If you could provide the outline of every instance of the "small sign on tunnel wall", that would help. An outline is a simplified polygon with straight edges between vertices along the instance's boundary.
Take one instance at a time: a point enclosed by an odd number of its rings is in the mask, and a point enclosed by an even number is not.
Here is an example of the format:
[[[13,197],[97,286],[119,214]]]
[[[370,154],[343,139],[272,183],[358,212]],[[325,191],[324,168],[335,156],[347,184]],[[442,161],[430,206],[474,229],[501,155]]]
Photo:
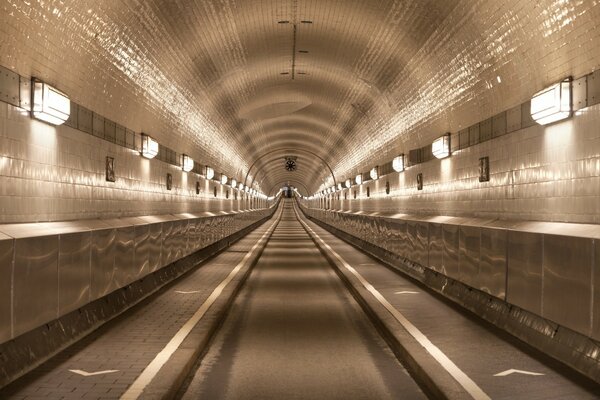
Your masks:
[[[106,159],[106,181],[111,182],[115,182],[114,160],[114,159],[115,158],[107,156]]]
[[[198,180],[196,183],[196,194],[200,194],[200,183]]]
[[[417,190],[423,190],[423,177],[422,173],[418,173],[420,174],[417,174]]]
[[[168,173],[167,172],[166,181],[166,186],[167,190],[172,190],[172,174]]]
[[[479,182],[487,182],[490,180],[489,161],[489,157],[485,157],[479,158]]]

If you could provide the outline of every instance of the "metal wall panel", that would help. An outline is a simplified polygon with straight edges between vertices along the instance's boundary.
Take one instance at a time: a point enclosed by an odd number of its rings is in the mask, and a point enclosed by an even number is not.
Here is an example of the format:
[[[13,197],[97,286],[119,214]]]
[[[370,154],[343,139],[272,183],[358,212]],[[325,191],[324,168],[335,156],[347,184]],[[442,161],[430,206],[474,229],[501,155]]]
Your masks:
[[[173,244],[172,234],[173,230],[173,222],[169,221],[162,222],[162,239],[161,262],[160,266],[161,268],[172,262],[173,258],[174,249]]]
[[[600,340],[600,239],[596,239],[594,242],[594,250],[593,281],[594,283],[592,297],[593,295],[593,302],[592,306],[593,312],[593,318],[592,337],[597,340]]]
[[[14,336],[17,336],[57,318],[58,312],[58,235],[47,236],[19,239],[15,240],[14,276],[13,293],[13,318]]]
[[[509,230],[507,236],[508,245],[507,256],[507,287],[506,300],[510,303],[539,315],[542,315],[542,285],[543,235],[537,233],[523,232]]]
[[[428,266],[434,270],[444,274],[443,261],[443,253],[444,249],[443,234],[442,224],[431,223],[429,227],[429,253]]]
[[[119,288],[128,284],[135,280],[136,269],[135,260],[135,231],[133,226],[126,227],[121,227],[117,229],[115,248],[115,275],[114,275],[116,287]]]
[[[593,250],[593,239],[553,235],[544,235],[543,282],[542,305],[542,316],[570,328],[587,335],[591,334],[591,293]]]
[[[79,233],[63,234],[59,236],[58,280],[58,315],[62,316],[90,302],[91,266],[91,232],[77,232]]]
[[[506,295],[506,284],[507,262],[506,258],[507,246],[507,231],[504,229],[496,229],[481,227],[481,243],[479,273],[479,289],[492,295],[500,298],[505,299]]]
[[[11,315],[11,302],[12,304],[11,294],[13,262],[14,239],[8,237],[0,234],[0,343],[3,343],[11,338],[11,330],[12,326]]]
[[[406,253],[403,255],[410,260],[416,261],[417,257],[415,250],[417,246],[418,240],[418,232],[417,221],[407,220],[406,222],[407,226],[405,240],[406,238]]]
[[[149,240],[150,236],[150,224],[146,224],[142,225],[134,225],[135,245],[135,254],[134,261],[135,259],[134,278],[138,279],[149,273],[149,255],[151,244]]]
[[[417,229],[417,239],[415,248],[416,256],[416,261],[423,266],[428,266],[428,255],[429,227],[429,223],[425,222],[418,222],[416,227]]]
[[[481,246],[480,245],[480,227],[464,226],[460,226],[459,231],[459,279],[460,281],[476,288],[479,288],[479,267]]]
[[[453,278],[459,278],[459,227],[456,225],[442,224],[443,244],[443,267],[442,272],[446,275]]]
[[[92,230],[92,243],[91,266],[92,275],[91,288],[91,300],[94,300],[107,294],[116,289],[115,268],[115,263],[116,229]]]
[[[155,223],[149,225],[148,252],[148,272],[153,272],[157,270],[161,267],[162,253],[162,246],[163,242],[162,235],[162,223]]]

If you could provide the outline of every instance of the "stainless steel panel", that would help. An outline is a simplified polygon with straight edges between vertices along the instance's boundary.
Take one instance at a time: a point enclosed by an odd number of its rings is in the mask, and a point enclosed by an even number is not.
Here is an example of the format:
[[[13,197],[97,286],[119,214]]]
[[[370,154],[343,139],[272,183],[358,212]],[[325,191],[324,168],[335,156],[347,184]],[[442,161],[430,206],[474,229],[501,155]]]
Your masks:
[[[443,232],[442,225],[433,223],[429,227],[429,246],[428,250],[429,255],[428,264],[429,268],[444,274],[443,261],[443,253],[444,249]]]
[[[417,222],[417,241],[415,245],[416,254],[418,263],[423,266],[428,266],[428,250],[429,232],[428,234],[429,227],[429,223],[425,222]]]
[[[573,93],[573,109],[576,111],[584,108],[588,106],[587,97],[587,76],[585,76],[573,81],[572,87]]]
[[[523,232],[509,230],[507,235],[508,239],[507,274],[507,287],[506,300],[510,303],[539,315],[542,315],[542,285],[543,235],[537,233]]]
[[[149,273],[153,272],[157,270],[161,267],[162,254],[162,242],[163,244],[162,235],[162,223],[155,223],[149,225],[148,249],[148,271]]]
[[[0,234],[0,343],[4,343],[11,338],[12,323],[11,319],[11,305],[12,301],[11,290],[13,280],[12,276],[13,272],[13,262],[14,240],[4,235]]]
[[[418,222],[411,220],[407,220],[406,237],[405,235],[406,241],[406,247],[407,245],[405,257],[412,261],[417,262],[417,258],[416,249],[418,245]]]
[[[135,244],[135,254],[134,261],[135,259],[134,278],[139,279],[149,273],[149,254],[151,245],[149,240],[150,234],[150,224],[146,224],[142,225],[138,225],[134,226]]]
[[[444,247],[443,248],[443,267],[442,272],[446,275],[453,278],[458,278],[459,274],[459,228],[457,225],[443,224],[442,229]]]
[[[52,320],[58,317],[58,235],[21,239],[15,239],[14,279],[13,292],[13,317],[14,329],[13,336],[17,336]]]
[[[462,282],[475,288],[479,288],[479,266],[481,246],[480,243],[480,227],[464,226],[459,226],[459,275],[458,279]]]
[[[542,316],[581,333],[585,335],[591,335],[591,310],[593,246],[593,239],[562,236],[558,235],[544,235],[543,283]]]
[[[58,277],[58,315],[62,316],[86,304],[90,301],[91,267],[91,232],[82,232],[60,235],[59,240]]]
[[[116,289],[115,268],[115,263],[116,229],[93,230],[92,233],[91,274],[92,272],[91,291],[91,300],[94,300],[111,292]]]
[[[173,258],[173,241],[172,237],[173,227],[173,222],[169,221],[162,222],[162,239],[161,262],[161,268],[171,263]]]
[[[600,240],[594,240],[594,252],[593,279],[594,285],[592,291],[593,300],[592,307],[593,313],[593,317],[592,338],[600,341]]]
[[[123,227],[117,229],[115,248],[115,257],[114,261],[115,267],[115,284],[117,288],[121,288],[135,280],[136,275],[135,254],[135,231],[133,226]]]
[[[507,246],[507,231],[502,229],[495,229],[480,227],[481,237],[480,264],[479,265],[479,288],[483,291],[500,298],[505,299],[506,295],[506,284],[507,262],[506,258]]]
[[[18,74],[6,68],[0,66],[0,101],[6,102],[15,106],[20,106],[19,100],[20,100],[20,78]]]

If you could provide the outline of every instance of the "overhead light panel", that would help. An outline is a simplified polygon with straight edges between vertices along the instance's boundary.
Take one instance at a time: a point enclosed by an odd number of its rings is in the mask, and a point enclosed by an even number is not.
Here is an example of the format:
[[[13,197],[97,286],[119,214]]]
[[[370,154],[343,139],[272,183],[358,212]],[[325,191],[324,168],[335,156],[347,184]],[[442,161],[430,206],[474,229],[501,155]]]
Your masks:
[[[228,177],[224,174],[221,174],[221,184],[225,185],[225,183],[226,185],[228,181]]]
[[[544,125],[559,121],[568,118],[572,115],[572,89],[571,80],[568,79],[553,85],[535,94],[531,100],[530,110],[531,116],[538,124]]]
[[[394,158],[393,161],[392,166],[395,172],[400,172],[404,171],[405,167],[404,162],[404,154],[400,154],[400,155]]]
[[[60,125],[67,121],[70,115],[70,100],[67,95],[51,86],[34,78],[32,80],[32,116],[37,119],[55,125]]]
[[[378,168],[377,166],[371,169],[369,174],[371,179],[373,180],[377,180],[379,176],[378,172]]]
[[[186,172],[189,172],[193,170],[194,166],[194,160],[187,155],[186,154],[182,154],[181,158],[182,170]]]
[[[215,174],[214,171],[214,169],[208,166],[206,166],[206,171],[205,175],[208,180],[213,179]]]
[[[441,159],[448,157],[451,153],[450,152],[450,135],[449,133],[442,136],[435,140],[432,144],[432,153],[436,158]]]
[[[355,179],[355,183],[359,185],[363,184],[362,183],[362,174],[357,174],[359,175],[356,175]]]
[[[159,147],[158,142],[148,135],[142,133],[142,148],[141,152],[142,156],[148,159],[152,159],[157,155],[159,151]]]

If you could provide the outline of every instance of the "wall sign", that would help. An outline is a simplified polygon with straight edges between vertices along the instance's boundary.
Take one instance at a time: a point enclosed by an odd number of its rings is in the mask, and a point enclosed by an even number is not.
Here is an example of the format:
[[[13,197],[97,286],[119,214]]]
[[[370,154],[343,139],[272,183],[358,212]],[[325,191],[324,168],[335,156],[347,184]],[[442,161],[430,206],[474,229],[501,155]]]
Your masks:
[[[370,187],[367,186],[366,191],[367,197],[370,197]]]
[[[483,158],[479,158],[479,182],[487,182],[490,180],[489,161],[489,157],[481,157]]]
[[[214,196],[216,199],[217,195],[217,189],[216,184],[213,189]]]
[[[226,190],[226,199],[229,199],[229,190]]]
[[[166,180],[166,184],[167,190],[172,190],[172,175],[169,173],[167,173]]]
[[[106,160],[106,181],[111,182],[115,182],[114,162],[114,158],[112,157],[108,157],[107,155]]]
[[[423,177],[422,173],[418,173],[420,174],[417,174],[417,189],[419,190],[423,190]]]
[[[353,194],[354,198],[355,200],[357,196],[357,194],[356,189]]]
[[[196,194],[200,194],[200,183],[198,180],[196,183]]]
[[[386,194],[390,194],[390,186],[389,181],[386,181],[386,186],[385,188]]]

